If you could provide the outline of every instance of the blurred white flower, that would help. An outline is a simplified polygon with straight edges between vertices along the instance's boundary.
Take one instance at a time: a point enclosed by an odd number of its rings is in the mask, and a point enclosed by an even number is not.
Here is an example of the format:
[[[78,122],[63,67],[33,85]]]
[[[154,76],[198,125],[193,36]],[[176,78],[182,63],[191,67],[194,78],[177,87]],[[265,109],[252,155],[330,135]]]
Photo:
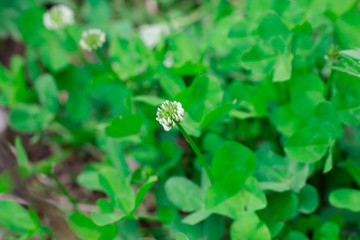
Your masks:
[[[90,29],[88,30],[83,32],[82,35],[81,39],[79,43],[79,44],[84,50],[91,51],[97,50],[97,49],[102,47],[105,42],[105,33],[98,29]]]
[[[46,28],[50,30],[55,30],[60,29],[66,27],[66,26],[74,23],[74,12],[68,7],[64,5],[58,5],[54,6],[45,13],[44,12],[43,19],[43,23]]]
[[[162,125],[165,131],[170,131],[172,127],[176,126],[176,123],[182,122],[183,120],[184,114],[184,110],[180,102],[175,102],[177,101],[171,102],[167,100],[157,109],[157,116],[156,120]]]
[[[140,26],[139,29],[140,38],[141,38],[145,45],[151,48],[155,46],[161,39],[162,36],[167,36],[170,32],[169,27],[165,24],[157,24],[149,25],[145,24]]]
[[[173,66],[174,64],[174,60],[172,55],[171,52],[167,52],[165,56],[165,59],[163,60],[163,64],[167,67],[169,68]]]

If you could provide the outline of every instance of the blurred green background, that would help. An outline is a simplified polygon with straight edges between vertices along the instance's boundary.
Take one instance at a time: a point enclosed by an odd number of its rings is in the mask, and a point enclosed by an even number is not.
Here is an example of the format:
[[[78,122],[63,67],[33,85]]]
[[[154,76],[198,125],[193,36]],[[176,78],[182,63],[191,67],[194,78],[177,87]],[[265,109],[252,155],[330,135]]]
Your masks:
[[[120,239],[261,240],[273,239],[304,240],[360,239],[360,78],[330,68],[344,60],[338,51],[360,48],[360,12],[358,0],[198,0],[191,1],[165,0],[100,0],[78,1],[1,0],[0,8],[0,239]],[[198,159],[178,130],[165,131],[155,119],[157,107],[166,99],[180,101],[185,109],[183,126],[199,147],[217,180],[212,187]],[[83,30],[98,28],[106,33],[106,42],[101,51],[118,77],[128,85],[118,84],[95,53],[81,50],[78,44]],[[63,29],[51,31],[43,26],[43,14],[55,4],[64,4],[75,12],[75,23]],[[356,72],[359,58],[354,51],[348,61],[353,64],[349,71]]]

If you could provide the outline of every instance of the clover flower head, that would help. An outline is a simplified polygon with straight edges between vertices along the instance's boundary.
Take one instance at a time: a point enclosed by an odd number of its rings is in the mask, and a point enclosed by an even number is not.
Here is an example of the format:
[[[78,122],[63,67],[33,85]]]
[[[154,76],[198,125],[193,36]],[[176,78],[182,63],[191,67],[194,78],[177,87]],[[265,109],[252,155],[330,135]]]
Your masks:
[[[94,51],[102,47],[105,42],[105,33],[102,31],[98,29],[90,29],[88,30],[83,32],[82,35],[81,39],[79,43],[82,49],[89,51]]]
[[[74,23],[74,12],[68,7],[64,5],[55,5],[45,13],[44,12],[43,19],[43,23],[46,28],[50,30],[57,30],[66,27],[66,26]]]
[[[148,24],[144,24],[146,25],[141,25],[139,28],[139,34],[141,39],[147,47],[153,48],[159,41],[160,43],[161,38],[170,34],[170,30],[167,24],[154,24],[150,25]]]
[[[184,111],[180,102],[171,102],[167,100],[157,109],[157,116],[156,120],[162,125],[165,131],[170,131],[172,127],[176,126],[176,123],[182,122],[183,121]]]

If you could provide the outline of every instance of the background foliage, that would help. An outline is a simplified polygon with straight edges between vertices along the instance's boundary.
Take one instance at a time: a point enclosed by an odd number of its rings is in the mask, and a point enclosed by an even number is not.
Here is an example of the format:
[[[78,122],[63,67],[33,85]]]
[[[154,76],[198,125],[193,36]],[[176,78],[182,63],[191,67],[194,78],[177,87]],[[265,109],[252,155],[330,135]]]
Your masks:
[[[359,50],[360,44],[360,14],[358,0],[262,0],[234,1],[226,0],[192,1],[163,0],[153,1],[92,0],[86,1],[56,1],[72,7],[76,14],[76,23],[65,30],[49,31],[43,26],[42,15],[55,1],[32,0],[13,0],[0,2],[0,35],[3,40],[10,38],[25,47],[21,55],[12,54],[10,64],[0,66],[0,104],[9,111],[8,140],[14,143],[17,155],[16,174],[26,181],[27,191],[35,193],[60,212],[51,220],[48,208],[42,215],[30,198],[21,201],[8,197],[17,192],[11,169],[0,169],[0,191],[4,197],[0,200],[0,236],[4,239],[64,239],[65,233],[46,222],[61,219],[79,239],[205,239],[262,240],[271,239],[300,240],[360,239],[360,78]],[[166,99],[180,101],[185,109],[184,128],[196,141],[210,166],[215,182],[211,185],[199,161],[177,129],[166,133],[155,119],[156,109]],[[82,30],[98,27],[106,33],[107,41],[103,51],[118,76],[129,83],[127,87],[115,81],[95,54],[82,52],[77,45]],[[38,152],[46,152],[40,157],[30,156],[29,149],[35,144]]]

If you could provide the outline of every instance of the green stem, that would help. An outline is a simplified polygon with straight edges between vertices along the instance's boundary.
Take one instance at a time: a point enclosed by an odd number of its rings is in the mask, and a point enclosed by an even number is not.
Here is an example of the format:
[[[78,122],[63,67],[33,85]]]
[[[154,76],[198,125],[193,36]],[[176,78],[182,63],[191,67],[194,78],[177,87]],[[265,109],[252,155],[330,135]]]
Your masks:
[[[99,49],[97,49],[96,52],[97,55],[104,65],[107,71],[111,74],[113,78],[123,85],[126,85],[126,83],[125,81],[120,79],[119,77],[115,72],[109,63],[106,59],[101,50]]]
[[[331,97],[332,93],[333,82],[333,78],[330,76],[327,80],[325,87],[325,97],[328,101]]]
[[[54,173],[50,172],[50,175],[56,183],[57,185],[65,196],[67,197],[72,204],[75,211],[77,208],[77,204],[75,200],[75,199],[72,198],[70,194],[67,190],[66,188],[57,177]]]
[[[213,184],[213,178],[209,167],[203,155],[195,143],[192,139],[187,133],[180,123],[177,123],[177,126],[189,144],[199,159],[205,169],[206,172],[211,183]]]

